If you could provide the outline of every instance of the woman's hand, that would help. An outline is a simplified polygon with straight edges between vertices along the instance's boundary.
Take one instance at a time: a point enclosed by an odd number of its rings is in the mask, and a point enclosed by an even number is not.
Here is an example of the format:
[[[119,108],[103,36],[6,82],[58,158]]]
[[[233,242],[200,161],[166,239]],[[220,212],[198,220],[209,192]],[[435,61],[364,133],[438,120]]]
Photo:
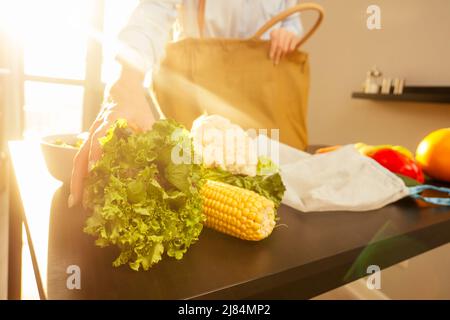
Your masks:
[[[288,53],[294,51],[301,40],[301,38],[294,33],[283,28],[273,30],[270,34],[271,42],[270,53],[269,55],[274,64],[277,65],[284,56]]]
[[[106,96],[103,107],[96,119],[89,129],[89,137],[81,147],[74,159],[71,183],[71,190],[68,202],[69,207],[74,206],[82,200],[83,188],[83,182],[90,168],[101,156],[101,147],[99,142],[99,138],[103,137],[108,129],[117,119],[122,118],[127,120],[129,125],[142,130],[149,130],[155,120],[145,96],[144,89],[142,85],[144,77],[143,74],[127,66],[123,66],[121,76],[110,88]]]

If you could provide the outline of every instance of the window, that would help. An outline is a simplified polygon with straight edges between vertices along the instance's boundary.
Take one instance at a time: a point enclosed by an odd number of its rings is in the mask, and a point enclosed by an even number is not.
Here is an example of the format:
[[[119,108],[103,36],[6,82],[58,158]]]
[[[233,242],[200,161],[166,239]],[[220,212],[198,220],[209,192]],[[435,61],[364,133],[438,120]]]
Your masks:
[[[103,55],[102,78],[102,82],[107,82],[112,79],[117,75],[118,67],[114,59],[115,48],[114,43],[117,36],[120,31],[126,24],[133,10],[138,4],[140,0],[105,0],[104,13],[104,34],[107,38],[103,45]]]
[[[112,78],[117,70],[113,57],[115,36],[125,24],[130,14],[137,4],[139,0],[0,0],[0,22],[4,27],[11,43],[17,43],[14,54],[21,60],[11,69],[20,75],[19,89],[22,97],[21,105],[16,106],[21,113],[23,136],[31,138],[48,134],[81,132],[90,123],[100,107],[103,92],[104,82]]]
[[[49,83],[36,81],[25,81],[24,90],[25,97],[24,116],[25,138],[31,138],[42,135],[56,133],[76,133],[81,132],[83,96],[84,90],[82,86],[74,85]]]

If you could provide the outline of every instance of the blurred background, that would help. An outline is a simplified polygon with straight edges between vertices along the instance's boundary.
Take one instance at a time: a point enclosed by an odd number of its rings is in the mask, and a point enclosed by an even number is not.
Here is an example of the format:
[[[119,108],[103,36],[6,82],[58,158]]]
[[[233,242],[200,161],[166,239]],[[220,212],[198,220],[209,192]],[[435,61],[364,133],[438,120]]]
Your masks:
[[[342,144],[362,141],[371,144],[400,144],[413,149],[427,133],[450,124],[450,109],[448,105],[405,102],[377,102],[351,98],[351,92],[360,90],[367,71],[375,65],[383,72],[383,76],[405,78],[407,85],[430,86],[450,86],[450,43],[448,39],[450,27],[450,2],[446,0],[376,1],[381,11],[381,30],[369,30],[366,25],[367,7],[374,3],[364,0],[349,0],[341,1],[320,0],[314,1],[324,6],[327,16],[319,31],[304,47],[311,57],[311,85],[308,123],[311,144]],[[117,69],[113,59],[115,38],[139,0],[0,0],[0,107],[3,138],[29,138],[52,133],[78,132],[88,127],[97,112],[102,99],[104,84],[115,75]],[[304,14],[302,18],[305,25],[311,23],[313,15]]]
[[[424,102],[381,101],[352,99],[351,92],[360,91],[367,71],[376,65],[386,78],[404,78],[406,86],[450,86],[450,0],[374,0],[319,0],[314,1],[324,6],[326,14],[323,24],[315,36],[305,44],[304,50],[310,54],[311,64],[311,82],[308,123],[311,144],[325,143],[330,145],[360,142],[371,144],[399,144],[415,150],[419,142],[430,132],[450,125],[450,104],[440,104]],[[380,8],[381,18],[381,29],[369,30],[365,24],[369,16],[366,9],[371,5],[376,5]],[[312,16],[303,15],[303,19],[306,25]]]
[[[114,75],[117,69],[113,59],[116,35],[126,22],[131,12],[137,6],[138,0],[0,0],[0,100],[3,134],[11,138],[31,138],[53,133],[78,133],[90,123],[98,110],[102,99],[104,83]]]

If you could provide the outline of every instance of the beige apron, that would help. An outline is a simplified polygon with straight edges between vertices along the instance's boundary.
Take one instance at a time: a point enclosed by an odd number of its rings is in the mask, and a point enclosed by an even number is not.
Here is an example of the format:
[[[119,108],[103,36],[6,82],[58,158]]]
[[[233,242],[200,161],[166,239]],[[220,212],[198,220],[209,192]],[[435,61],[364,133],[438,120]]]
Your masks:
[[[270,134],[270,129],[279,129],[279,140],[298,149],[305,149],[307,145],[307,112],[309,81],[308,54],[297,50],[285,56],[276,67],[269,58],[270,41],[259,40],[261,36],[274,25],[295,13],[307,10],[314,10],[319,13],[318,18],[313,27],[304,35],[297,48],[307,40],[319,26],[323,17],[323,10],[319,5],[310,3],[297,5],[275,16],[257,31],[255,35],[249,39],[239,39],[203,38],[204,14],[205,1],[200,0],[199,9],[199,21],[200,39],[188,38],[167,45],[166,54],[159,69],[153,74],[153,88],[156,100],[165,117],[175,119],[190,129],[194,119],[205,113],[222,115],[246,129],[267,129]]]

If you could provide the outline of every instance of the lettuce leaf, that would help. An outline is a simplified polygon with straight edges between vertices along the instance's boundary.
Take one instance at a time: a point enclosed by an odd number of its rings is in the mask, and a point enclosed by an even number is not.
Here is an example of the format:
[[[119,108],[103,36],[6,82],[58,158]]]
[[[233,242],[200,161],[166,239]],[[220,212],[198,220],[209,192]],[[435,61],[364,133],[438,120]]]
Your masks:
[[[205,218],[201,210],[201,199],[199,193],[201,182],[200,167],[196,165],[175,164],[170,161],[170,153],[174,146],[191,143],[189,133],[181,126],[172,120],[162,120],[155,123],[152,130],[144,133],[136,134],[129,129],[125,121],[118,121],[101,141],[103,149],[103,155],[90,172],[86,182],[84,205],[93,212],[87,220],[83,231],[97,237],[96,244],[102,247],[115,244],[120,250],[120,254],[113,263],[114,267],[128,263],[133,270],[148,269],[162,259],[164,253],[177,259],[181,259],[186,251],[199,238]],[[175,129],[182,133],[174,138]]]
[[[203,177],[205,179],[219,181],[250,190],[251,190],[273,201],[277,209],[280,204],[286,189],[282,181],[281,175],[279,173],[278,168],[270,159],[264,158],[259,158],[257,166],[257,175],[255,176],[235,175],[220,168],[204,168]]]

